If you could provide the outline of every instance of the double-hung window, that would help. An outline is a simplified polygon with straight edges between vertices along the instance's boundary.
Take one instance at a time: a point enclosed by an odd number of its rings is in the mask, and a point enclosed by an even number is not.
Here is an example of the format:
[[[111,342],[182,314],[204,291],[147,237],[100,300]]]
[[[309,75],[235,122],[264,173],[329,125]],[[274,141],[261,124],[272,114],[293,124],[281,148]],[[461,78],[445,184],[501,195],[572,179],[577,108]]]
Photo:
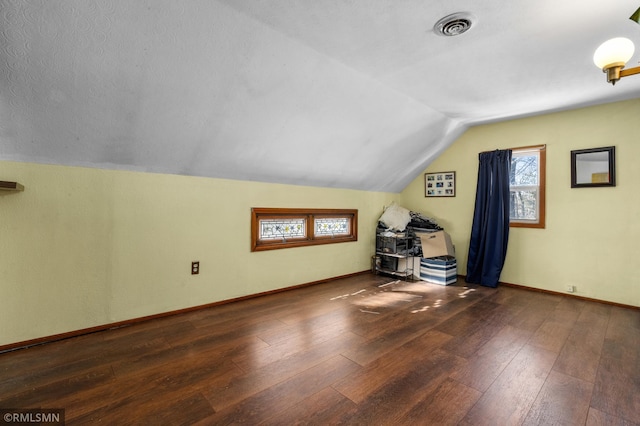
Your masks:
[[[545,228],[545,179],[546,157],[546,145],[529,147],[513,148],[510,175],[510,227],[518,227]]]
[[[322,244],[357,241],[357,209],[303,209],[281,208],[252,208],[251,229],[251,251],[257,251]]]

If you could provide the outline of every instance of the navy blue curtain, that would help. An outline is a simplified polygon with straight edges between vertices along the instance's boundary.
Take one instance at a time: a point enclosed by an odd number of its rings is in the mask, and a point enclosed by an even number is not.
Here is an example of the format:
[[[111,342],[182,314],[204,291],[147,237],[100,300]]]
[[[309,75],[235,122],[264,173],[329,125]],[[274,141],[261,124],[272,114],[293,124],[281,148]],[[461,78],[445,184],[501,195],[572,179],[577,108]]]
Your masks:
[[[510,167],[512,154],[511,150],[497,150],[492,152],[484,152],[479,155],[479,165],[475,207],[468,257],[466,282],[472,283],[497,288],[506,255],[509,232],[510,195],[509,184]]]

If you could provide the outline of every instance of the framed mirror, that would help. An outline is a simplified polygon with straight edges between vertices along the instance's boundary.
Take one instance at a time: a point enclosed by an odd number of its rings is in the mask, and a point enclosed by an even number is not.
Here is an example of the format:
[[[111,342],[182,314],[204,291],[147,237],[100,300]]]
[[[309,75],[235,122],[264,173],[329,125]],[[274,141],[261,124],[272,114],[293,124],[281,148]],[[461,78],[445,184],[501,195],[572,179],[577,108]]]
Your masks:
[[[571,188],[589,187],[612,186],[616,186],[615,175],[615,146],[607,147],[578,150],[571,151]]]

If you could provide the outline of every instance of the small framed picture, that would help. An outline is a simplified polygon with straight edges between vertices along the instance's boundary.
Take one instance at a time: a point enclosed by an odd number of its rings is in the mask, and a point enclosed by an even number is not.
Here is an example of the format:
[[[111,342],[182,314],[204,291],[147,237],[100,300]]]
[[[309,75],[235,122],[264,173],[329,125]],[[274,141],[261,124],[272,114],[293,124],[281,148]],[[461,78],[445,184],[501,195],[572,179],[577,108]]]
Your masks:
[[[455,197],[456,190],[455,181],[455,174],[454,170],[449,172],[425,173],[425,197]]]

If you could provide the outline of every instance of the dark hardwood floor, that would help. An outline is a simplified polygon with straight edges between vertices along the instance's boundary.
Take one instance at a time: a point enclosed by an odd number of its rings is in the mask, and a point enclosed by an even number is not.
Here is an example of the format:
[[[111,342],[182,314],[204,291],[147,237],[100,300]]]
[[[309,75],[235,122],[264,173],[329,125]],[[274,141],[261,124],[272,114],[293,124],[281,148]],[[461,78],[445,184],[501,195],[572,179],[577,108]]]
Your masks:
[[[640,425],[640,311],[509,287],[493,289],[459,283],[447,287],[420,282],[398,282],[386,276],[360,275],[354,277],[210,308],[16,351],[0,354],[0,408],[65,408],[66,425],[83,424],[164,424],[371,425]]]

